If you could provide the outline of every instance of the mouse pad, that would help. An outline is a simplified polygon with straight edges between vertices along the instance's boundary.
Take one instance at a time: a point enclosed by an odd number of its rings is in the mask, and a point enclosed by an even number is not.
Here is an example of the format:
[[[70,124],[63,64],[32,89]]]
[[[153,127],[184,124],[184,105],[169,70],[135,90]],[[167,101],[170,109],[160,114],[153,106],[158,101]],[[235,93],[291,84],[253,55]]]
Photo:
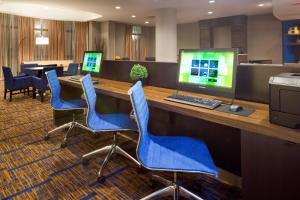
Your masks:
[[[255,109],[246,107],[243,107],[243,110],[237,112],[233,112],[229,110],[230,106],[231,105],[221,105],[220,107],[216,108],[216,110],[221,112],[233,114],[241,116],[246,116],[246,117],[250,115],[255,112]]]

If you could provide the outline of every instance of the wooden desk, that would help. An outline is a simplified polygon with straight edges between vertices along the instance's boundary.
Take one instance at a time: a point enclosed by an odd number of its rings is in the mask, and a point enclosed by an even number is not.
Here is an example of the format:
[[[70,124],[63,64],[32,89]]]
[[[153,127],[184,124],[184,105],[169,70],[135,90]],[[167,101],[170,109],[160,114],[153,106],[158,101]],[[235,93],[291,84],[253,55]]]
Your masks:
[[[236,101],[236,103],[241,105],[255,108],[257,111],[248,117],[244,117],[212,110],[205,109],[164,100],[165,97],[175,92],[175,90],[149,86],[145,86],[144,91],[150,106],[159,109],[209,122],[213,124],[220,124],[240,130],[241,135],[240,148],[240,152],[234,152],[241,155],[241,170],[243,193],[243,199],[251,200],[270,199],[300,199],[300,194],[297,187],[300,177],[300,158],[299,154],[300,150],[300,131],[279,126],[270,123],[269,118],[268,105],[244,101]],[[96,78],[100,83],[95,85],[96,92],[99,94],[129,101],[128,91],[132,83],[129,83]],[[81,83],[70,81],[68,77],[61,77],[60,80],[63,85],[81,89]],[[181,93],[205,97],[213,98],[215,97],[187,92],[179,92]],[[226,138],[221,138],[225,141]]]
[[[293,142],[300,144],[300,130],[291,129],[269,123],[269,116],[268,105],[258,103],[236,100],[235,103],[244,106],[255,108],[257,111],[248,117],[246,117],[220,112],[215,110],[211,110],[164,100],[165,97],[175,93],[175,90],[149,86],[145,86],[144,89],[145,94],[150,106],[184,115],[209,121],[251,132]],[[131,83],[122,82],[104,79],[94,78],[94,80],[98,80],[100,84],[96,84],[95,87],[96,91],[102,94],[129,101],[128,91],[131,87]],[[80,83],[72,81],[70,81],[68,77],[60,77],[61,82],[81,88]],[[189,95],[220,99],[221,98],[206,95],[187,92],[180,92],[180,93]]]

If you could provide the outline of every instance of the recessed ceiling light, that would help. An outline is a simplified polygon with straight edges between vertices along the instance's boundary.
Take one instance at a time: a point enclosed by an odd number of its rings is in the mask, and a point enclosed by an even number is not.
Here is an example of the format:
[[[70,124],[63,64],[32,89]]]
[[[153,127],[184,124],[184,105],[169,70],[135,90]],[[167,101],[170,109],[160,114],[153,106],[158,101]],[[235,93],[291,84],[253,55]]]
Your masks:
[[[209,16],[210,15],[214,13],[212,11],[208,11]]]
[[[210,0],[209,3],[211,3],[211,4],[215,3],[215,0]]]
[[[134,15],[130,16],[133,18],[136,18],[136,16]]]
[[[115,9],[120,10],[122,8],[119,6],[115,6]]]
[[[149,24],[149,21],[145,21],[146,24]]]
[[[263,7],[265,5],[262,3],[257,5],[260,7]]]

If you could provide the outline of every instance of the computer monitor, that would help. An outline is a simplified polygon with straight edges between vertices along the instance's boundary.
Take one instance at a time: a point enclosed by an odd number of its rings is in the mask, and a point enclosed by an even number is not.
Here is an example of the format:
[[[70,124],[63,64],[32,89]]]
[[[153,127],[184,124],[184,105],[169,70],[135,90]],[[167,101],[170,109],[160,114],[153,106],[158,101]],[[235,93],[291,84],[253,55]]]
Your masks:
[[[100,72],[102,62],[103,52],[101,51],[85,51],[84,53],[83,62],[81,68],[81,72],[82,70],[83,74],[89,73],[93,74],[97,73],[96,74]]]
[[[198,92],[211,95],[232,98],[234,98],[235,90],[236,68],[238,49],[197,49],[192,50],[184,49],[180,50],[179,69],[179,80],[178,82],[180,89],[187,90],[194,92]]]

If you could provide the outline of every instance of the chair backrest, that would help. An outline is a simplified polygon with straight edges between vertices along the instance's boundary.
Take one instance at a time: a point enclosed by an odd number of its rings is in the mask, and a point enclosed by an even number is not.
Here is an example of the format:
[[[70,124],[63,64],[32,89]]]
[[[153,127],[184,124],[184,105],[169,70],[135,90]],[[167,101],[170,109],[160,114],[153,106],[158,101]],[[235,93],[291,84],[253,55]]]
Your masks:
[[[94,87],[94,86],[92,82],[91,76],[90,74],[86,74],[81,80],[81,82],[86,100],[86,101],[88,105],[87,118],[86,122],[89,127],[90,127],[90,123],[92,123],[92,121],[91,121],[96,115],[97,114],[95,108],[97,97]]]
[[[60,102],[61,101],[60,97],[61,87],[58,79],[57,76],[56,70],[51,70],[46,72],[46,76],[48,81],[51,92],[51,105],[53,106],[56,102]]]
[[[70,63],[68,67],[68,68],[67,72],[73,75],[76,75],[78,71],[78,64],[76,63]]]
[[[149,109],[147,101],[144,95],[144,94],[141,81],[138,81],[129,91],[130,98],[135,115],[139,131],[139,141],[137,155],[139,159],[143,164],[143,160],[140,159],[141,158],[140,154],[142,154],[146,151],[148,144],[150,135],[149,134],[148,129],[149,113]]]
[[[4,87],[7,89],[11,89],[13,86],[13,75],[11,69],[8,67],[4,66],[2,67],[4,78]]]
[[[25,69],[28,68],[34,67],[38,67],[38,64],[36,63],[33,63],[29,64],[22,64],[20,65],[21,71],[21,73],[25,73]]]

